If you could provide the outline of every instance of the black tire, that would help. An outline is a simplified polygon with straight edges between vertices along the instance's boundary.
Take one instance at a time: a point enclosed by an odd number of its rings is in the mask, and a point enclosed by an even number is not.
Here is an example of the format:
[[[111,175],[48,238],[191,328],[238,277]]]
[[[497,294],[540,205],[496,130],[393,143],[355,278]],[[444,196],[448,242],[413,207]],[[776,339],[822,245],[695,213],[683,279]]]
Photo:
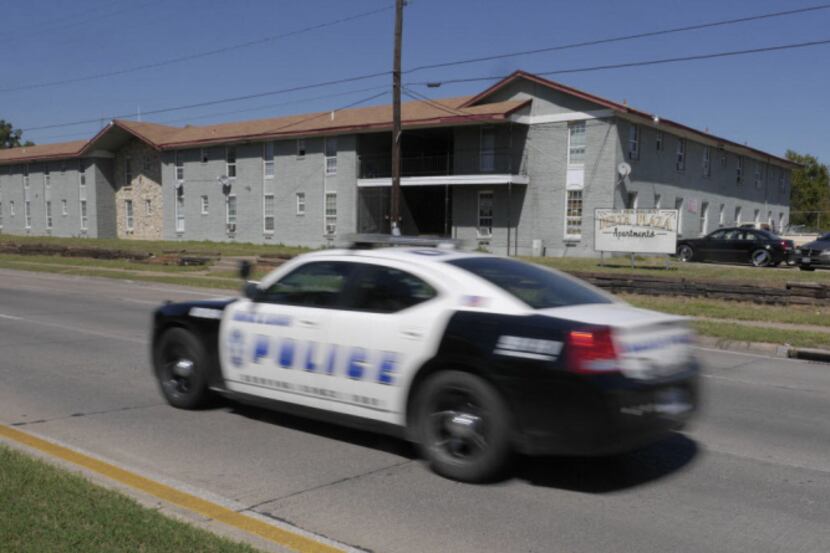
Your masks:
[[[174,407],[185,409],[195,409],[206,406],[211,398],[207,383],[207,358],[204,347],[196,336],[183,328],[172,328],[164,333],[159,340],[154,353],[154,362],[155,372],[162,394],[167,402]]]
[[[511,418],[507,405],[494,387],[478,376],[463,371],[442,371],[432,376],[420,387],[415,400],[414,432],[422,455],[435,473],[451,479],[471,483],[489,481],[500,475],[506,468],[511,455]]]
[[[759,248],[752,252],[750,257],[750,261],[754,267],[766,267],[772,264],[772,255],[768,250]]]
[[[694,256],[694,250],[689,244],[683,244],[678,247],[677,253],[678,259],[682,262],[689,262],[693,260]]]

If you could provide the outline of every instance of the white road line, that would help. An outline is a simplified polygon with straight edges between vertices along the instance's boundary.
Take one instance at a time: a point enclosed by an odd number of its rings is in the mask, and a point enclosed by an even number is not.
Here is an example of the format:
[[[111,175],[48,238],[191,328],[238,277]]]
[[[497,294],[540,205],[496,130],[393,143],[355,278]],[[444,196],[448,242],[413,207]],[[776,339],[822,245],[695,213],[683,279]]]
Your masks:
[[[149,344],[149,340],[117,335],[80,328],[76,326],[72,326],[55,323],[51,323],[43,321],[39,321],[13,316],[0,314],[0,318],[11,320],[19,321],[23,323],[43,326],[61,329],[110,339],[119,340],[145,345]]]

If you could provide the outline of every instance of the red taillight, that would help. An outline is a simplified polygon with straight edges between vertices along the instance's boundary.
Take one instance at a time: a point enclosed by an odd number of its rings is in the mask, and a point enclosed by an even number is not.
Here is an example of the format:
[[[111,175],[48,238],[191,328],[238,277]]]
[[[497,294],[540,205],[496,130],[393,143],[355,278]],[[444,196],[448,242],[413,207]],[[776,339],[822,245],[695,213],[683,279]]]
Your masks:
[[[572,331],[568,336],[567,343],[567,359],[568,369],[572,372],[584,374],[592,374],[619,371],[618,355],[610,328],[605,327],[596,329]]]

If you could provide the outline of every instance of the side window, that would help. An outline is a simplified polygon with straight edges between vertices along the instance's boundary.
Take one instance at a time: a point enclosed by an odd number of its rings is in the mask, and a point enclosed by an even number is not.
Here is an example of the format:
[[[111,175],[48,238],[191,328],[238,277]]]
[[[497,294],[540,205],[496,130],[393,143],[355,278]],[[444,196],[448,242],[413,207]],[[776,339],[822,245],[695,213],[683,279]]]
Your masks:
[[[392,268],[364,264],[357,278],[354,291],[355,302],[348,307],[358,310],[380,313],[394,313],[429,300],[437,296],[435,289],[419,278],[406,272]]]
[[[301,266],[282,278],[261,294],[260,301],[271,303],[311,307],[332,307],[336,305],[346,281],[354,266],[352,263],[323,261],[309,263]]]
[[[724,240],[724,239],[726,235],[726,231],[721,230],[719,231],[713,232],[713,233],[709,235],[709,239],[712,240]]]
[[[736,229],[732,229],[734,230],[726,231],[724,239],[727,240],[736,240],[740,239],[741,231],[740,231]]]
[[[748,231],[744,231],[742,236],[741,238],[742,240],[753,241],[757,241],[759,238],[754,232]]]

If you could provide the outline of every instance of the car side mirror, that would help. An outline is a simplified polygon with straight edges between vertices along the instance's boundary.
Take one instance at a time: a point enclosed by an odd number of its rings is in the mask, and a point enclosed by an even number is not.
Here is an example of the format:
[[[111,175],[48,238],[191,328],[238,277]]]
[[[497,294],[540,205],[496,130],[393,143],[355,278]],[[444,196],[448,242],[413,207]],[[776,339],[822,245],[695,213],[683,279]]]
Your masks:
[[[243,296],[255,302],[259,295],[259,291],[258,284],[254,282],[246,282],[243,288]]]
[[[246,260],[242,260],[239,264],[238,271],[239,269],[239,275],[241,279],[247,281],[250,276],[252,271],[252,267],[250,262]]]

